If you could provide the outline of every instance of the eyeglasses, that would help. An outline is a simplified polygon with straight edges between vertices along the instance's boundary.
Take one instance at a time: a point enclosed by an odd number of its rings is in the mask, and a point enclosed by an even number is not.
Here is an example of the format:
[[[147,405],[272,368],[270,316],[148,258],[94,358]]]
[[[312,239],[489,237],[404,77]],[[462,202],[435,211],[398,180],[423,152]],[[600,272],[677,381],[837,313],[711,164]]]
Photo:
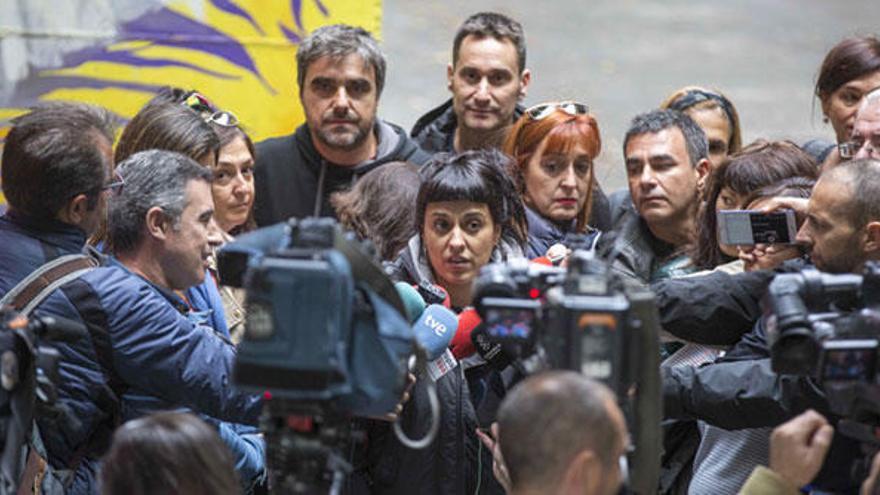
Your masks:
[[[880,158],[880,134],[876,134],[869,140],[864,140],[863,138],[859,138],[846,142],[838,144],[838,151],[841,158],[846,159],[852,159],[868,144],[866,151],[869,157],[874,158]]]
[[[217,110],[208,98],[197,92],[192,92],[183,102],[184,105],[197,112],[201,115],[206,122],[213,123],[225,127],[233,127],[238,125],[239,121],[236,115],[231,112],[223,110]]]
[[[557,110],[562,111],[572,116],[583,115],[590,113],[589,107],[585,104],[569,101],[559,102],[543,103],[531,107],[525,111],[525,115],[534,120],[541,120],[547,117]]]
[[[102,191],[110,191],[111,195],[117,196],[121,193],[125,184],[123,177],[114,171],[114,180],[101,188]]]

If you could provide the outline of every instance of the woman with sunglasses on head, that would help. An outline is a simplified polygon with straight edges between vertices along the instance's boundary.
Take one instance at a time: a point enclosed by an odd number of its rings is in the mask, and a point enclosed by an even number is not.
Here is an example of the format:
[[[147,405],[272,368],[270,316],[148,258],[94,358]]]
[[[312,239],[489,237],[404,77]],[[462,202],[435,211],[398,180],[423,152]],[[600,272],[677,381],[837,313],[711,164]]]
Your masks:
[[[220,146],[216,161],[210,166],[214,173],[212,185],[212,195],[214,202],[214,220],[219,228],[214,239],[214,251],[234,240],[234,236],[254,229],[256,225],[253,217],[255,148],[252,141],[242,128],[237,117],[231,112],[219,109],[205,96],[197,91],[168,87],[160,91],[149,103],[172,103],[188,108],[200,116],[219,138]],[[220,285],[218,289],[229,337],[238,345],[243,335],[245,318],[243,290]],[[219,280],[215,255],[210,258],[210,273],[215,283]],[[214,299],[212,306],[220,307]]]
[[[513,127],[502,148],[514,161],[510,171],[526,208],[528,223],[528,244],[525,255],[531,259],[547,256],[551,246],[564,243],[569,234],[586,235],[585,245],[593,247],[599,232],[589,226],[595,180],[594,161],[600,152],[601,146],[598,124],[585,105],[572,102],[540,104],[529,108]],[[565,249],[556,248],[548,256],[553,262],[560,259],[559,253],[565,254]]]
[[[742,146],[742,141],[739,117],[735,107],[725,95],[718,91],[712,90],[697,86],[687,86],[676,91],[669,96],[661,103],[660,108],[676,110],[685,113],[694,120],[705,133],[708,140],[709,160],[713,168],[719,166],[729,155],[739,152]]]
[[[802,147],[814,157],[823,169],[837,164],[854,156],[849,143],[857,111],[865,96],[873,90],[880,87],[880,40],[875,36],[862,36],[843,39],[828,52],[821,65],[814,92],[821,104],[824,122],[831,125],[835,134],[836,144],[821,140],[811,140]]]

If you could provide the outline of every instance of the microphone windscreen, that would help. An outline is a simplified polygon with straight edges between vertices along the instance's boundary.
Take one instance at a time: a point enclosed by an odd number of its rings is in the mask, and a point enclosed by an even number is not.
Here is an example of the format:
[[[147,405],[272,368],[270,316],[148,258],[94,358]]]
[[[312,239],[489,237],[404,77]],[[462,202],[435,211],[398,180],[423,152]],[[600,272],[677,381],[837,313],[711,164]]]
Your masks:
[[[471,336],[474,329],[483,322],[476,310],[472,308],[468,308],[460,313],[458,317],[458,328],[455,335],[451,341],[450,348],[455,358],[460,360],[473,355],[476,351]]]
[[[540,256],[542,257],[535,258],[531,260],[529,260],[533,263],[535,263],[548,266],[554,266],[551,260],[545,256]]]
[[[486,325],[481,323],[471,332],[471,339],[478,354],[494,369],[500,371],[504,370],[507,366],[513,362],[514,358],[501,343],[495,342],[489,337]]]
[[[426,281],[423,281],[418,284],[417,290],[422,296],[426,304],[439,304],[447,308],[451,308],[451,302],[449,294],[443,287]]]
[[[404,282],[396,282],[394,285],[404,305],[410,324],[414,324],[419,318],[425,310],[426,304],[424,300],[417,290],[411,285]]]
[[[426,308],[413,327],[414,334],[417,340],[426,351],[429,360],[437,359],[445,352],[454,336],[458,327],[458,323],[455,313],[435,303]]]

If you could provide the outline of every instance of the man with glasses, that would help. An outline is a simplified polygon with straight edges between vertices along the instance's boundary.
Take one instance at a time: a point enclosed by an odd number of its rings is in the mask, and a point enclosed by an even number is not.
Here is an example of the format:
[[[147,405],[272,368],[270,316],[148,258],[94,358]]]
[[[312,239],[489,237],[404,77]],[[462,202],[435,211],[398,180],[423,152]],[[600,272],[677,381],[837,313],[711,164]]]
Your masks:
[[[567,494],[610,495],[618,493],[626,477],[626,453],[630,441],[624,417],[611,391],[603,385],[572,371],[550,371],[531,377],[516,385],[500,405],[497,425],[492,432],[498,436],[494,446],[489,436],[484,436],[484,442],[491,446],[495,460],[494,471],[509,495],[549,494]]]
[[[880,87],[867,94],[856,115],[850,141],[841,143],[838,147],[841,158],[846,159],[858,159],[865,158],[880,159]]]
[[[112,149],[115,124],[112,114],[105,109],[85,104],[53,102],[39,106],[12,120],[12,126],[5,140],[2,158],[2,186],[9,208],[0,219],[0,297],[4,296],[39,267],[63,256],[81,253],[88,237],[98,229],[106,215],[109,194],[120,191],[123,183],[120,178],[114,179]],[[82,322],[80,314],[63,294],[47,301],[41,312]],[[103,385],[100,369],[74,369],[62,364],[62,377],[93,374],[102,386],[89,391],[96,393]],[[94,410],[73,408],[68,396],[61,396],[59,400],[61,408],[69,413],[74,412],[85,422]]]
[[[257,224],[261,226],[286,220],[291,217],[320,216],[336,216],[328,200],[332,193],[350,187],[357,178],[381,165],[396,161],[409,161],[421,166],[430,156],[420,149],[401,128],[377,118],[376,111],[385,80],[386,61],[374,38],[364,29],[345,25],[323,26],[314,31],[300,43],[297,53],[297,74],[300,96],[306,120],[293,134],[267,140],[257,144],[255,172],[255,200],[254,213]]]

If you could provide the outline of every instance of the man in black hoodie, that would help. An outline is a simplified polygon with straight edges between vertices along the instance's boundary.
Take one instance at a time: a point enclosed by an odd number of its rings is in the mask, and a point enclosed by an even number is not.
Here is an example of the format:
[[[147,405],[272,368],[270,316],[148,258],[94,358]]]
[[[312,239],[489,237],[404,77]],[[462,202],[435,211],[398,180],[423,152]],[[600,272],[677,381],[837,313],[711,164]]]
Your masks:
[[[504,15],[492,12],[481,12],[471,16],[459,27],[453,42],[452,61],[447,68],[447,82],[452,98],[422,116],[412,130],[411,135],[422,149],[431,152],[460,152],[465,150],[495,147],[500,148],[514,122],[523,115],[524,109],[519,103],[526,95],[532,74],[526,67],[526,45],[523,30],[520,23]],[[597,187],[594,194],[590,225],[604,231],[611,229],[610,208],[605,194]]]
[[[290,217],[321,216],[336,216],[329,202],[330,193],[349,187],[363,174],[381,165],[394,161],[408,161],[421,165],[431,157],[417,146],[400,127],[376,118],[376,109],[385,81],[386,61],[374,38],[365,29],[344,25],[332,25],[319,28],[302,41],[297,52],[297,73],[300,98],[307,121],[291,135],[265,140],[257,145],[255,173],[256,200],[254,213],[257,224],[261,226],[283,221]]]

